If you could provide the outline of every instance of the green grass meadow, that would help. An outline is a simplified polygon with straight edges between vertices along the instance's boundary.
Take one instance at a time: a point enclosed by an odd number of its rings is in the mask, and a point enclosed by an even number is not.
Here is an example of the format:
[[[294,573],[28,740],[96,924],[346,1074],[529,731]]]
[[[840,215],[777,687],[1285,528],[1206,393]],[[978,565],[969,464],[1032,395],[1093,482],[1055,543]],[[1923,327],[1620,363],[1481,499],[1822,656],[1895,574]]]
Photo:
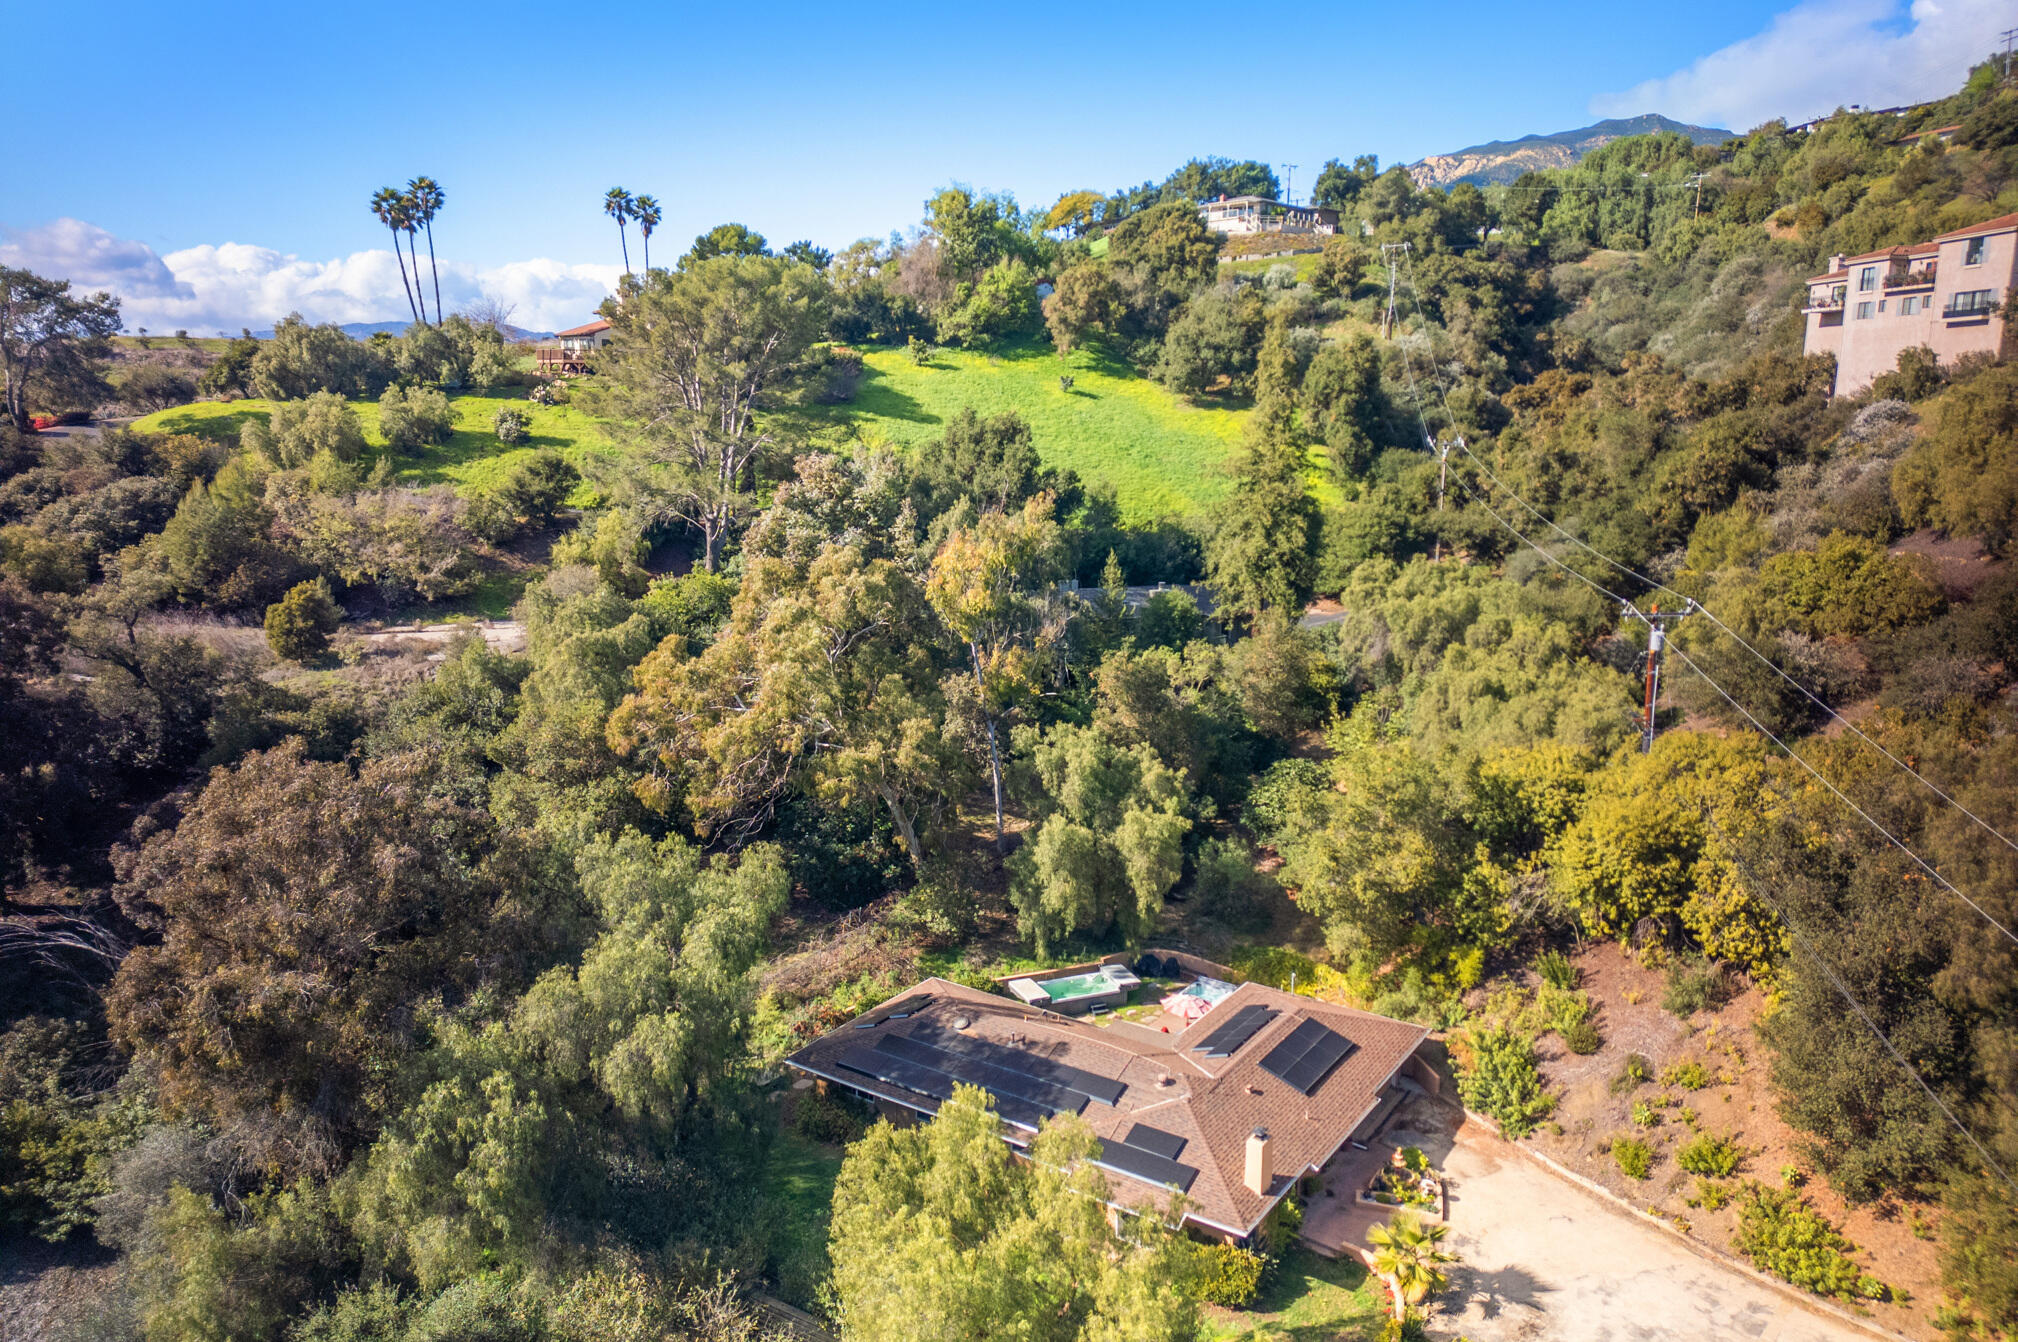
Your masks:
[[[1240,444],[1247,411],[1242,407],[1193,406],[1090,345],[1060,357],[1049,344],[1030,341],[986,351],[940,349],[921,367],[902,349],[864,350],[865,375],[853,401],[831,412],[866,437],[879,436],[902,448],[939,436],[946,422],[967,406],[986,417],[1014,410],[1030,424],[1036,449],[1047,465],[1074,470],[1086,483],[1112,482],[1125,520],[1144,521],[1165,516],[1200,516],[1231,490],[1227,466]],[[1074,378],[1070,391],[1060,388],[1060,377]]]
[[[598,430],[594,419],[570,405],[546,407],[525,400],[521,392],[451,396],[456,428],[448,441],[396,459],[399,482],[417,487],[449,482],[466,494],[480,492],[499,483],[514,466],[542,448],[552,448],[580,469],[590,458],[613,450]],[[202,402],[158,412],[137,421],[134,427],[145,431],[197,434],[234,441],[247,421],[269,417],[273,403],[256,398],[227,402]],[[492,423],[498,410],[509,405],[532,415],[528,442],[511,448],[498,441]],[[362,399],[353,403],[371,448],[381,451],[387,445],[379,430],[377,402]],[[580,504],[592,501],[593,490],[583,485],[571,501]]]

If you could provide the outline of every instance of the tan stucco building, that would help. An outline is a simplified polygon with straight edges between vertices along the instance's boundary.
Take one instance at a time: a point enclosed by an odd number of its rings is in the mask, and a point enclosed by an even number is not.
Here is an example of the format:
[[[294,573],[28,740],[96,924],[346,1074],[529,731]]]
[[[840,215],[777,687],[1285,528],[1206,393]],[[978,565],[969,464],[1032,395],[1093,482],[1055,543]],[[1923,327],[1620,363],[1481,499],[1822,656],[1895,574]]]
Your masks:
[[[1880,375],[1895,368],[1900,351],[1925,345],[1944,366],[1971,352],[2001,357],[2007,353],[2007,319],[1999,309],[2018,280],[2018,213],[1940,235],[1927,243],[1896,247],[1857,256],[1832,256],[1828,272],[1808,279],[1804,352],[1836,355],[1835,394],[1847,397],[1865,389]]]

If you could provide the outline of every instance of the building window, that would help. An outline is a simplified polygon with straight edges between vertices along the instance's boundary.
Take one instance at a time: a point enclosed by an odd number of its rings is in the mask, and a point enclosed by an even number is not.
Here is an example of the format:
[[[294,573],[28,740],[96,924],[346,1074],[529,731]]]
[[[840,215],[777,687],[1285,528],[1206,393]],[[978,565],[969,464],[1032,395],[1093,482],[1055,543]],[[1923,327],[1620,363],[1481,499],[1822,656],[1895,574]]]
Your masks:
[[[1915,296],[1904,296],[1901,301],[1901,306],[1899,310],[1899,315],[1906,316],[1914,315],[1918,310],[1919,298]]]
[[[1861,271],[1859,279],[1859,292],[1869,292],[1875,290],[1877,286],[1877,267],[1866,267]]]
[[[1874,304],[1870,301],[1863,301],[1856,304],[1855,317],[1860,320],[1867,319],[1873,315]]]
[[[1882,314],[1886,311],[1888,300],[1879,300],[1877,306],[1878,312]]]
[[[1982,237],[1968,239],[1963,265],[1976,266],[1983,262],[1986,243],[1986,239]]]
[[[1984,289],[1957,293],[1950,300],[1943,315],[1950,318],[1965,317],[1987,314],[1995,305],[1994,290]]]

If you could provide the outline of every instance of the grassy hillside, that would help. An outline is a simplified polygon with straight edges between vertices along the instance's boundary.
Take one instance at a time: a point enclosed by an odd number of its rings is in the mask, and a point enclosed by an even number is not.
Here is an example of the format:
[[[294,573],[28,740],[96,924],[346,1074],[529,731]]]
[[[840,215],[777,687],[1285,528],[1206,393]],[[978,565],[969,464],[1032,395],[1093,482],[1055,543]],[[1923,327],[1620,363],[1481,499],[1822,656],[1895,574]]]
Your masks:
[[[506,392],[490,395],[469,394],[450,398],[457,425],[449,441],[398,459],[400,482],[412,485],[453,484],[466,493],[485,489],[499,482],[514,465],[541,448],[553,448],[580,468],[587,458],[610,450],[591,417],[571,406],[543,407],[525,400],[522,395]],[[202,402],[158,412],[136,422],[135,428],[149,431],[196,434],[235,439],[246,421],[268,416],[272,403],[255,398],[230,402]],[[508,405],[531,413],[531,439],[522,446],[507,449],[496,437],[492,422],[498,410]],[[384,448],[385,441],[378,428],[378,405],[370,400],[353,403],[372,448]]]
[[[1015,410],[1031,425],[1036,446],[1046,464],[1073,469],[1087,482],[1112,482],[1127,520],[1202,513],[1227,493],[1231,481],[1223,469],[1240,444],[1245,408],[1194,407],[1097,350],[1084,348],[1062,358],[1046,343],[1031,342],[988,353],[943,349],[921,367],[902,349],[865,350],[866,374],[853,402],[837,411],[841,418],[904,447],[938,436],[947,420],[968,405],[984,416]],[[1064,374],[1075,379],[1069,392],[1059,385]]]

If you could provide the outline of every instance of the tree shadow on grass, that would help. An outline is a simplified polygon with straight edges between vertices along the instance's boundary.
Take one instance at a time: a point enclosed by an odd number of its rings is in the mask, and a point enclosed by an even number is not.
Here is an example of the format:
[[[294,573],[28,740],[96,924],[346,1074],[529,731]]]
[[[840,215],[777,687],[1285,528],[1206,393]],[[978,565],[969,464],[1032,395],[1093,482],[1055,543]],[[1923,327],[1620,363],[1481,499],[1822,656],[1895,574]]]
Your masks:
[[[245,425],[256,420],[263,423],[270,418],[270,411],[264,407],[252,407],[216,412],[209,408],[216,403],[199,403],[194,406],[163,412],[162,417],[150,426],[154,431],[169,434],[189,434],[214,439],[237,441]]]
[[[942,422],[942,418],[926,409],[916,398],[895,388],[881,371],[865,365],[862,379],[851,401],[844,408],[857,413],[927,425],[936,425]]]

